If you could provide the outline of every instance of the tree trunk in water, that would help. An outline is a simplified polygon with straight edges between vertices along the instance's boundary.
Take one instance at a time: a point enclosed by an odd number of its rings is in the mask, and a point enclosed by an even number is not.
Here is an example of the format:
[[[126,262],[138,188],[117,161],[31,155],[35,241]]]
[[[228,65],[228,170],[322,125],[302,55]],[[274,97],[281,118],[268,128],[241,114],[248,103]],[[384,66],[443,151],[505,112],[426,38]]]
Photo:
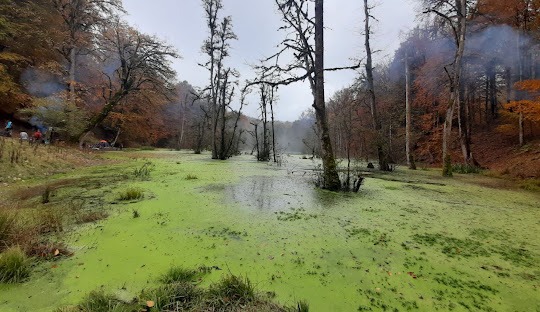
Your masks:
[[[277,163],[276,148],[275,134],[274,119],[274,112],[273,108],[274,96],[274,87],[272,87],[271,90],[271,99],[270,103],[271,115],[272,138],[272,143],[273,159],[274,163]]]
[[[323,168],[324,171],[323,176],[324,181],[322,187],[329,190],[336,191],[340,190],[341,186],[332,147],[329,131],[325,105],[324,84],[324,14],[324,0],[316,0],[315,3],[315,88],[314,92],[315,98],[314,104],[321,141]]]

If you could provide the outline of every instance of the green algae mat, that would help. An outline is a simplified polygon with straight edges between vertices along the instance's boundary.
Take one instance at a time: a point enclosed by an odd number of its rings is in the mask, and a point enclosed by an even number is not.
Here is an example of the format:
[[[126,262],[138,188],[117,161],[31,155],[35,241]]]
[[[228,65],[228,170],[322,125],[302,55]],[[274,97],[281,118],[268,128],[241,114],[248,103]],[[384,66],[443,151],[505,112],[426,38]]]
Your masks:
[[[108,157],[116,158],[122,163],[104,167],[90,167],[54,179],[76,179],[86,175],[98,179],[103,173],[126,176],[90,186],[64,190],[66,198],[83,194],[99,199],[109,214],[108,219],[79,226],[62,234],[63,239],[73,252],[73,256],[52,262],[42,262],[33,269],[31,278],[23,284],[0,286],[0,311],[51,311],[59,307],[75,304],[89,291],[101,289],[128,300],[156,283],[157,278],[172,266],[196,268],[202,265],[214,269],[202,282],[208,284],[229,273],[248,277],[259,290],[275,294],[275,301],[289,305],[301,300],[309,301],[310,311],[540,311],[540,194],[497,187],[497,182],[485,176],[458,176],[445,180],[435,171],[421,170],[413,172],[402,169],[390,174],[370,173],[358,194],[335,194],[315,189],[311,181],[311,169],[316,166],[312,161],[289,155],[282,167],[258,163],[246,155],[226,161],[209,160],[209,155],[194,155],[183,152],[156,151],[136,153],[110,153]],[[132,201],[118,201],[118,194],[128,189],[140,189],[145,197]],[[145,163],[152,163],[141,179],[132,178],[132,173],[143,168]]]

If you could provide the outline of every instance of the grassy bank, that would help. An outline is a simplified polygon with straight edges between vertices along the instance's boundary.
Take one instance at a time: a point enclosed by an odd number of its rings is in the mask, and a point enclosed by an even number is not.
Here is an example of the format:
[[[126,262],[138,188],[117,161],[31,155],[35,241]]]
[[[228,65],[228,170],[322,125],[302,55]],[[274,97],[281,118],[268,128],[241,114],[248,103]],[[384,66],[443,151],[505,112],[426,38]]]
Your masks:
[[[311,161],[290,157],[282,169],[254,162],[251,157],[240,157],[224,162],[210,160],[208,155],[196,155],[180,152],[114,152],[106,155],[117,164],[82,168],[74,172],[53,176],[58,184],[49,204],[40,204],[42,192],[36,192],[20,202],[36,204],[35,211],[45,207],[64,207],[73,200],[84,202],[82,210],[106,212],[109,217],[100,221],[73,224],[60,232],[51,234],[64,242],[73,255],[54,261],[36,262],[26,283],[0,286],[0,304],[3,311],[49,311],[55,308],[77,304],[90,292],[100,290],[128,301],[154,286],[158,276],[172,266],[215,268],[200,283],[203,288],[216,283],[229,274],[248,276],[256,288],[274,293],[276,301],[289,306],[303,299],[309,302],[311,311],[399,310],[446,311],[534,311],[540,308],[540,239],[537,234],[540,229],[540,196],[536,193],[507,187],[501,181],[481,175],[457,175],[452,179],[443,179],[438,171],[422,170],[369,175],[359,194],[336,194],[314,190],[303,168],[313,167]],[[45,181],[19,182],[14,185],[10,195],[46,185]],[[149,161],[153,165],[146,178],[134,175]],[[143,195],[124,201],[120,196],[133,189],[139,190]]]

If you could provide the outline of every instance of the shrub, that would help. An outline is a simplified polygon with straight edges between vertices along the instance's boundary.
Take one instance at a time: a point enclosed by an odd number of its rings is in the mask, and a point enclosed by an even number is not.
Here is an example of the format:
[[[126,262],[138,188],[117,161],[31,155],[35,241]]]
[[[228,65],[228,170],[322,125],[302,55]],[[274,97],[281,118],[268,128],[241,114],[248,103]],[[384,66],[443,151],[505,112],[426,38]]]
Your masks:
[[[454,172],[462,174],[477,174],[481,172],[481,168],[479,168],[479,167],[466,164],[455,164],[453,165],[452,166],[452,172]]]
[[[4,253],[0,254],[0,283],[17,283],[21,282],[25,279],[30,276],[30,259],[26,255],[21,248],[17,246],[8,248]]]
[[[124,191],[119,194],[118,199],[122,201],[137,200],[142,199],[144,196],[144,194],[142,190],[138,188],[130,188]]]

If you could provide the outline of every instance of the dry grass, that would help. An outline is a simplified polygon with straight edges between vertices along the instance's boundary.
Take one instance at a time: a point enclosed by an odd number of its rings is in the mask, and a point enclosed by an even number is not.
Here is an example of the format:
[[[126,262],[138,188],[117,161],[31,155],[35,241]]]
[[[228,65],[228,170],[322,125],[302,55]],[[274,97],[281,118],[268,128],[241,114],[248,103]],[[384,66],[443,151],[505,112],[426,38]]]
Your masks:
[[[35,177],[41,177],[52,174],[72,170],[79,167],[105,163],[107,162],[95,154],[81,151],[76,147],[60,145],[44,145],[36,144],[32,145],[26,142],[21,143],[17,139],[7,138],[0,138],[0,183],[11,183]]]

